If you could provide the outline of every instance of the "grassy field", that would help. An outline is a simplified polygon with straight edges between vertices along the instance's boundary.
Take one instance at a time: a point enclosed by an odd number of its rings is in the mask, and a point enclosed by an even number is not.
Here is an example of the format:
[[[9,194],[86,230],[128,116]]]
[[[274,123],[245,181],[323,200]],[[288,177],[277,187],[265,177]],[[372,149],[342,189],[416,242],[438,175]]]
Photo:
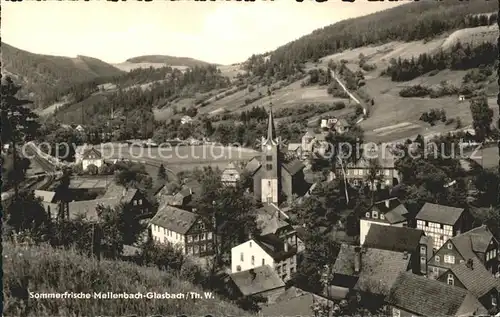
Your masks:
[[[85,316],[96,316],[167,315],[171,316],[183,314],[190,316],[202,316],[208,314],[215,316],[235,316],[250,315],[232,304],[217,298],[207,299],[203,298],[194,300],[188,299],[53,299],[27,299],[29,293],[50,293],[79,292],[92,294],[102,292],[127,293],[131,294],[152,292],[159,293],[184,294],[194,291],[204,296],[204,290],[190,283],[181,273],[161,271],[154,268],[142,267],[126,262],[105,260],[98,262],[72,251],[55,250],[49,247],[21,247],[3,242],[3,264],[4,274],[3,295],[3,316],[64,316],[68,317]]]

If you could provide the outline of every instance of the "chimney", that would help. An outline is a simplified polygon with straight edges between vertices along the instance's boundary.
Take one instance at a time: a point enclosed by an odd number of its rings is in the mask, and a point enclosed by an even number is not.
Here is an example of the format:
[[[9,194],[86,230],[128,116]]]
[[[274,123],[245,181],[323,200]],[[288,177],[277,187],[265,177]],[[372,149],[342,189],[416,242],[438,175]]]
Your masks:
[[[473,270],[473,261],[472,259],[468,259],[466,265],[466,266],[472,270]]]
[[[361,268],[361,247],[357,246],[355,248],[354,268],[355,273],[359,273]]]
[[[257,275],[254,270],[255,269],[250,269],[249,271],[251,278],[252,281],[255,280],[255,279]]]
[[[390,208],[390,200],[388,199],[386,200],[385,201],[386,208]]]
[[[287,252],[288,252],[288,244],[285,240],[284,245],[284,251]]]

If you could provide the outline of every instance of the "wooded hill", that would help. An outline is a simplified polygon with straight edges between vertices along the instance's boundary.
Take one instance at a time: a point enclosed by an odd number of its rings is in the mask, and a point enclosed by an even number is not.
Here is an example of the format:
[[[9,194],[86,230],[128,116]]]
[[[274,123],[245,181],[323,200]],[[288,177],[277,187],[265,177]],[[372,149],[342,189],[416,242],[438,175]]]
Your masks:
[[[42,103],[46,100],[50,98],[55,87],[68,87],[76,83],[87,82],[102,77],[118,76],[125,73],[111,65],[95,58],[84,56],[78,56],[75,58],[45,55],[31,53],[14,47],[2,42],[2,73],[12,75],[13,79],[23,86],[22,93],[38,103]]]

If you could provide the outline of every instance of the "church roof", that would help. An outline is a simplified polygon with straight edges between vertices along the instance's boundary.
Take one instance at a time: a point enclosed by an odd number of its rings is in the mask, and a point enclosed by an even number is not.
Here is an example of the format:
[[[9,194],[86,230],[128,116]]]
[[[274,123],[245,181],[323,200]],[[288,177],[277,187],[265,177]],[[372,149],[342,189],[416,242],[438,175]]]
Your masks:
[[[295,159],[287,163],[283,164],[283,167],[292,175],[294,175],[300,171],[305,167],[303,163],[299,160]]]

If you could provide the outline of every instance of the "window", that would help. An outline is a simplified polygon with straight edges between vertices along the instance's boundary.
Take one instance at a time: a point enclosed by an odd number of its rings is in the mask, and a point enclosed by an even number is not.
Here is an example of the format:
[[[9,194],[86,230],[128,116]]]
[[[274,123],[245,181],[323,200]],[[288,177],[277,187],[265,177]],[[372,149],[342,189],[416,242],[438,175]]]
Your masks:
[[[212,234],[213,233],[209,232],[207,234],[207,240],[212,240]]]
[[[435,258],[435,262],[439,263],[440,261],[440,257],[436,255]]]
[[[255,265],[255,258],[252,254],[251,259],[251,265]]]
[[[189,243],[193,242],[193,237],[192,236],[188,236],[187,238],[187,242]]]
[[[447,244],[447,248],[451,250],[452,249],[452,245],[453,244],[449,243]]]
[[[286,273],[282,275],[282,280],[286,280],[287,278],[287,274]]]
[[[367,217],[365,218],[370,218],[370,213],[368,212],[366,212],[365,216]]]
[[[196,254],[199,254],[199,247],[200,246],[196,245],[194,247],[194,252],[192,253]]]
[[[166,229],[164,227],[164,235],[166,235]]]
[[[290,274],[293,274],[295,270],[293,267],[291,268],[290,269]]]
[[[143,201],[142,203],[142,199],[139,199],[139,205],[142,205]]]
[[[464,260],[460,260],[460,264],[461,264],[466,262]]]
[[[249,247],[252,247],[252,242],[250,240],[249,245]]]
[[[272,185],[272,183],[269,179],[268,183],[268,187],[271,187]]]
[[[449,285],[454,285],[454,279],[452,274],[448,274],[447,283]]]
[[[435,267],[432,268],[433,273],[438,274],[439,272],[439,268]]]
[[[241,270],[241,266],[239,265],[238,264],[236,268],[237,272],[240,272]]]
[[[395,308],[393,308],[392,311],[393,315],[392,313],[393,317],[400,317],[400,310]]]
[[[374,218],[378,218],[378,212],[376,211],[372,211],[372,217]]]
[[[262,259],[262,265],[265,265],[265,259]]]
[[[489,261],[490,259],[490,252],[487,252],[486,255],[486,261]]]
[[[168,241],[166,237],[164,237],[164,243],[167,243]]]
[[[421,263],[425,263],[426,261],[426,257],[421,257],[420,259]]]
[[[380,218],[381,220],[385,220],[385,216],[382,214],[380,214]]]
[[[135,199],[133,202],[134,207],[135,206],[137,205],[137,201]]]
[[[198,237],[199,239],[198,235],[195,235],[193,236],[194,242],[198,242]]]
[[[206,245],[202,244],[200,247],[200,252],[205,252],[206,248]]]
[[[272,170],[272,164],[266,164],[266,170],[269,170],[267,171]]]
[[[272,155],[267,155],[266,157],[266,161],[272,161],[272,157],[273,159]]]
[[[203,234],[200,234],[200,241],[205,240],[205,234],[201,233]]]
[[[187,248],[187,252],[188,254],[192,254],[193,252],[193,247],[192,246],[188,246]]]
[[[240,261],[243,262],[244,260],[244,254],[242,253],[240,253]]]
[[[176,239],[179,239],[179,236],[177,232],[176,235]]]
[[[447,263],[451,264],[455,264],[455,257],[451,255],[445,255],[444,258],[444,262]]]
[[[420,249],[420,253],[422,254],[426,254],[426,247],[425,246],[421,246]]]

